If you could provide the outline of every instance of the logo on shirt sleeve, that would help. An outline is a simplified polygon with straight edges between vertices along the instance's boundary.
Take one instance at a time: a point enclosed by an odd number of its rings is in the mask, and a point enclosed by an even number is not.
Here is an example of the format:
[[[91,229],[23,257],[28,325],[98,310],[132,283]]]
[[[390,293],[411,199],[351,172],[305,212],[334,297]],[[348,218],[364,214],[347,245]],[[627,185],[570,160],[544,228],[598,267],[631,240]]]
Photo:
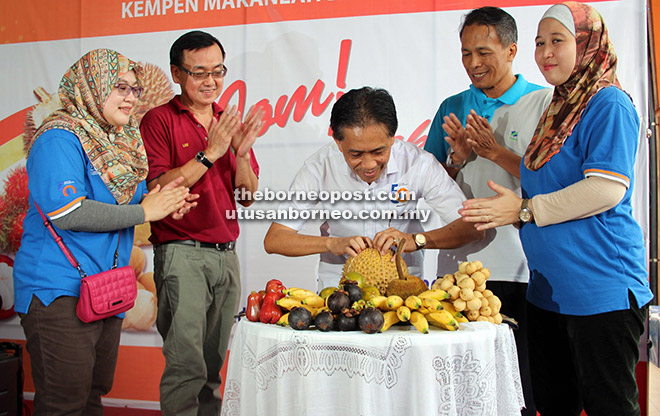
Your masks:
[[[65,181],[58,184],[58,187],[63,196],[67,197],[69,196],[77,193],[77,190],[75,186],[74,187],[75,182],[73,181],[67,180],[69,181]]]

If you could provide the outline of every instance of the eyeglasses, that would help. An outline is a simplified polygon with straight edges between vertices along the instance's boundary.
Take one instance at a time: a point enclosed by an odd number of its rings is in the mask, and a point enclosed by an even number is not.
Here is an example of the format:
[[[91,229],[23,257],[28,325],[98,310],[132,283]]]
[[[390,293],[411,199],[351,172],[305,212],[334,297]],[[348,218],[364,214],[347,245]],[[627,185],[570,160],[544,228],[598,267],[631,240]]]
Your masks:
[[[221,69],[215,71],[209,72],[204,71],[200,72],[193,72],[187,69],[181,65],[176,65],[187,74],[197,80],[203,80],[207,79],[210,74],[214,79],[220,79],[225,77],[227,73],[227,67],[223,64]]]
[[[141,96],[144,91],[144,87],[141,86],[133,87],[127,84],[123,83],[117,83],[113,86],[118,89],[117,90],[120,96],[128,96],[130,92],[131,93],[137,98],[141,97]]]

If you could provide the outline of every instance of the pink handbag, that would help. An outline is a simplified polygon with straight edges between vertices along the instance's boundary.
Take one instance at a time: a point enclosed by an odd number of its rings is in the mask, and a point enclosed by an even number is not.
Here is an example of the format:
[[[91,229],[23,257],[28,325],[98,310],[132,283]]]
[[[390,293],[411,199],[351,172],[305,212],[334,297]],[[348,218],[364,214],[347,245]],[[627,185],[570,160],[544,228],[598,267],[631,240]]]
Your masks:
[[[133,307],[137,294],[136,276],[134,270],[131,266],[126,266],[119,268],[115,267],[107,271],[84,277],[81,281],[80,296],[76,308],[76,312],[80,320],[87,323],[113,316],[119,313],[127,311]]]
[[[80,297],[76,307],[76,313],[79,319],[86,323],[108,318],[131,309],[134,305],[137,294],[137,280],[132,266],[117,267],[119,244],[121,237],[119,233],[118,245],[114,255],[114,263],[110,270],[87,276],[76,259],[57,233],[50,222],[42,212],[39,206],[35,204],[44,221],[45,225],[69,261],[78,271],[81,277]]]

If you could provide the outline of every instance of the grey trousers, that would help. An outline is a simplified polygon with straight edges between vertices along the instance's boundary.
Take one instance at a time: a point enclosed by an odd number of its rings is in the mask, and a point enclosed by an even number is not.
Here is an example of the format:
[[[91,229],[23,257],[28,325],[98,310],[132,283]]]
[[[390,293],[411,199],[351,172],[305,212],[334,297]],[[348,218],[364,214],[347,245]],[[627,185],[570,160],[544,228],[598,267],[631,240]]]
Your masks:
[[[166,362],[160,385],[160,399],[161,411],[164,416],[219,415],[221,404],[219,388],[221,382],[220,373],[226,354],[229,338],[241,291],[238,257],[234,251],[218,251],[214,249],[169,243],[155,246],[154,275],[158,296],[157,328],[163,338],[163,352]]]
[[[21,323],[27,340],[26,347],[30,356],[32,372],[35,387],[34,416],[45,415],[103,415],[101,397],[109,392],[112,387],[118,352],[122,320],[114,317],[90,323],[84,323],[77,318],[75,311],[78,298],[67,296],[57,298],[47,307],[34,295],[27,314],[21,314]]]

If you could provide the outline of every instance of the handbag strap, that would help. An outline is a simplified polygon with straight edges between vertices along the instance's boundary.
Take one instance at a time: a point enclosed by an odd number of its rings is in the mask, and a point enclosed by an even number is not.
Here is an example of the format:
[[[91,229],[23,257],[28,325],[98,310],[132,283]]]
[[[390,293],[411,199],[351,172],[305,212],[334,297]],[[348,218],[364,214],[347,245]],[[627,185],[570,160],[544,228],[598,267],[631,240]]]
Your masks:
[[[60,248],[74,268],[76,268],[82,279],[88,275],[83,270],[79,263],[73,254],[53,227],[51,222],[44,214],[36,202],[34,202],[35,206],[37,209],[43,220],[44,225],[49,231]],[[121,232],[118,230],[118,243],[114,255],[114,259],[112,269],[117,268],[118,260],[118,253],[121,237]]]

